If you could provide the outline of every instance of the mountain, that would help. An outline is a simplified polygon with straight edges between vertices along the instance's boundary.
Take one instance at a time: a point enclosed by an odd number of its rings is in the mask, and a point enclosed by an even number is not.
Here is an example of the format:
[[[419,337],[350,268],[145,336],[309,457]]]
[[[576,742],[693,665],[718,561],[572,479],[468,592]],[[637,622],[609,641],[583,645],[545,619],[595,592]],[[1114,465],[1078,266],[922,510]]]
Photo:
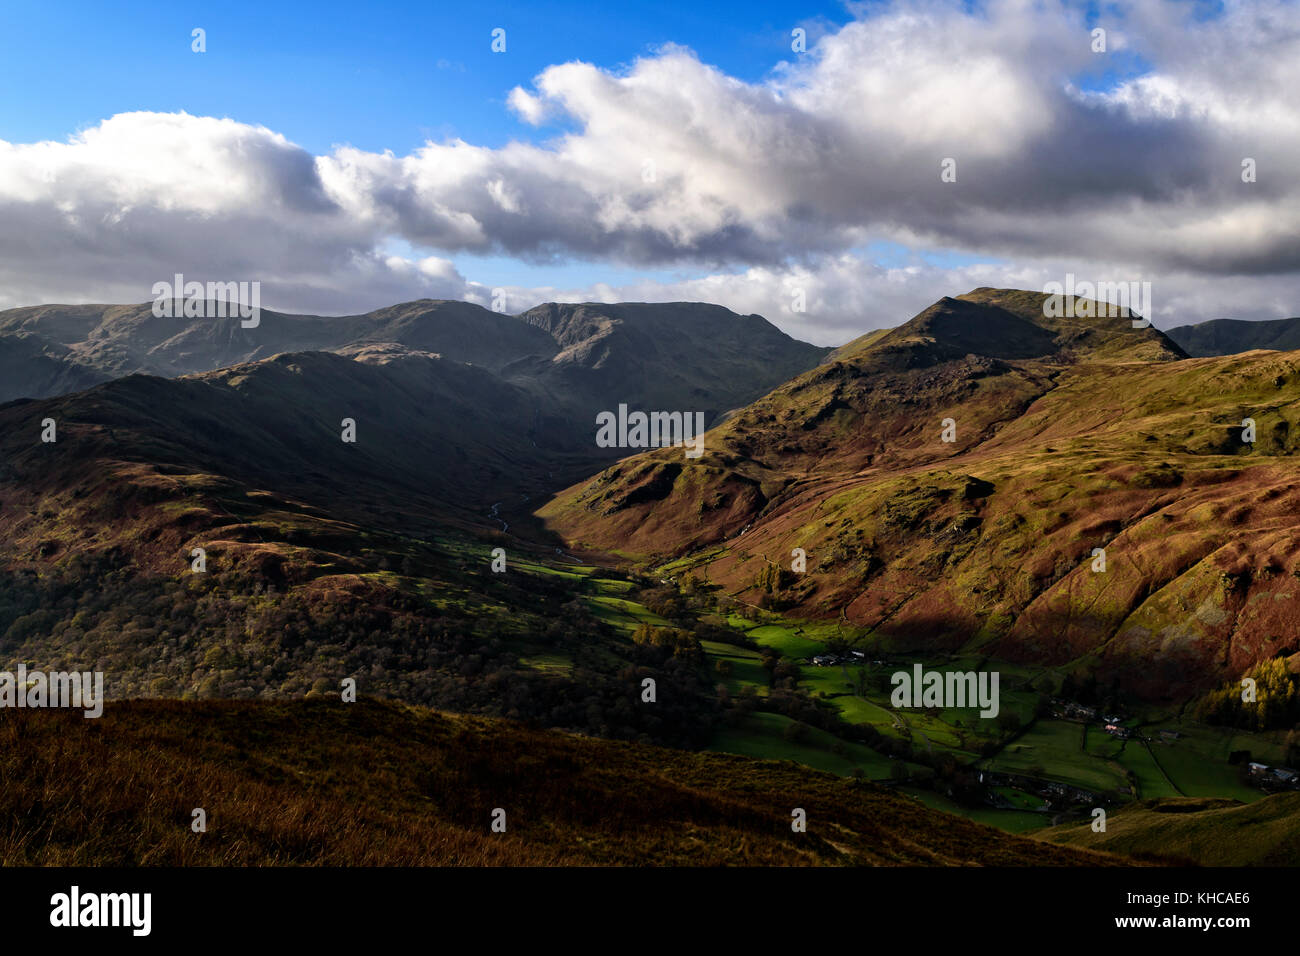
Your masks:
[[[568,408],[581,427],[591,428],[596,412],[615,409],[619,403],[646,410],[703,412],[708,424],[724,413],[748,403],[776,385],[818,364],[830,350],[798,342],[757,315],[740,316],[720,306],[697,303],[550,304],[531,309],[519,317],[531,327],[545,331],[559,347],[546,363],[518,363],[505,371],[506,377],[524,387],[534,384],[560,408]]]
[[[1221,319],[1171,329],[1166,334],[1190,355],[1196,357],[1229,355],[1260,349],[1287,351],[1300,349],[1300,317],[1274,320],[1252,321]]]
[[[708,421],[755,398],[786,379],[817,364],[828,351],[790,338],[757,315],[741,317],[721,307],[691,303],[541,305],[519,316],[503,315],[468,302],[423,299],[352,316],[325,317],[262,311],[257,327],[243,329],[240,318],[158,318],[151,304],[24,307],[0,312],[0,359],[13,373],[0,380],[0,401],[58,395],[132,373],[174,377],[246,364],[290,352],[329,351],[351,354],[374,345],[396,346],[481,368],[532,394],[535,404],[568,423],[570,434],[585,436],[591,446],[595,414],[624,402],[633,408],[704,412]]]
[[[1105,832],[1094,832],[1090,821],[1080,824],[1065,825],[1032,834],[1037,838],[1054,845],[1077,847],[1172,863],[1205,866],[1300,866],[1300,793],[1285,793],[1269,796],[1247,805],[1232,799],[1174,798],[1145,801],[1119,810],[1109,816]]]
[[[1293,457],[1300,445],[1300,353],[1277,353],[1194,359],[1155,328],[1133,329],[1130,319],[1048,319],[1041,293],[981,289],[941,300],[901,326],[837,351],[829,361],[777,388],[707,433],[703,458],[688,459],[676,448],[630,456],[560,494],[537,513],[572,548],[651,565],[670,561],[739,598],[810,619],[838,619],[893,650],[959,651],[1080,670],[1140,696],[1182,698],[1234,678],[1266,659],[1300,654],[1296,580],[1300,573],[1300,495]],[[790,569],[796,547],[807,553],[807,574]],[[1241,441],[1245,417],[1257,423],[1254,444]],[[1105,549],[1105,572],[1093,572],[1093,548]]]
[[[616,766],[638,793],[658,800],[658,780],[721,780],[747,816],[773,798],[766,763],[729,778],[720,758],[656,753],[650,745],[777,755],[872,779],[919,782],[967,813],[987,800],[973,771],[1042,717],[1034,684],[1047,666],[1150,696],[1179,697],[1269,663],[1300,662],[1293,596],[1300,488],[1287,461],[1300,443],[1300,356],[1274,352],[1194,360],[1155,329],[1133,329],[1131,320],[1052,318],[1039,294],[979,288],[831,352],[797,343],[761,320],[702,305],[555,305],[505,317],[461,303],[410,303],[346,323],[265,314],[269,356],[239,328],[192,324],[170,337],[137,307],[35,311],[3,333],[56,363],[30,367],[115,377],[78,391],[0,404],[0,668],[102,670],[109,699],[155,698],[111,708],[125,775],[161,761],[236,793],[253,751],[272,778],[300,779],[299,752],[351,766],[382,758],[417,775],[385,778],[403,794],[436,780],[472,795],[436,818],[458,845],[382,851],[388,861],[487,859],[469,815],[527,751],[546,752],[548,738],[499,719],[601,738],[541,768],[574,794],[605,786],[610,809],[630,799],[591,768]],[[888,676],[861,672],[857,690],[799,660],[846,637],[879,652],[960,653],[1034,665],[1006,678],[1008,722],[946,735],[920,713],[881,728],[843,716]],[[849,804],[812,862],[1017,862],[1017,841],[986,848],[975,830],[941,843],[949,819],[861,783],[827,782],[911,835],[895,847],[864,827]],[[669,447],[614,462],[592,443],[594,411],[643,402],[668,410],[703,410],[714,423],[700,459]],[[720,862],[743,839],[754,861],[774,862],[790,849],[723,820],[717,832],[671,811],[653,838],[678,860]],[[0,849],[6,858],[51,860],[104,847],[134,862],[140,847],[108,822],[93,843],[52,845],[29,833]],[[510,850],[512,861],[621,862],[616,826],[601,845],[549,839]],[[335,695],[344,677],[367,696],[493,718],[489,726],[380,704],[315,710],[286,700]],[[371,821],[403,816],[402,801],[332,777],[321,792]],[[250,861],[349,862],[359,843],[317,855],[239,831]],[[223,743],[186,764],[168,749],[197,723],[225,726]],[[273,790],[242,795],[234,814],[250,822],[287,796]],[[112,372],[111,355],[165,365],[166,375]],[[158,805],[141,792],[128,826],[157,827]],[[543,815],[548,834],[575,812],[557,796]],[[297,733],[337,735],[336,751],[310,750]],[[334,336],[316,350],[274,350],[317,334]],[[246,737],[275,725],[281,742],[262,750]],[[219,369],[183,372],[187,362],[223,360],[253,354]],[[792,548],[807,550],[808,574],[787,570]],[[502,764],[462,761],[486,748],[503,751]],[[1107,549],[1105,574],[1088,571],[1093,546]],[[232,847],[215,841],[209,862],[234,861]],[[1256,443],[1242,446],[1240,423],[1255,418]],[[747,603],[825,624],[786,622]],[[697,826],[698,841],[673,842],[683,826]],[[821,791],[800,778],[801,807]],[[425,730],[450,727],[454,747]],[[39,717],[18,736],[41,739]],[[47,731],[72,738],[54,715]]]
[[[1087,316],[1050,316],[1047,294],[982,287],[957,298],[945,297],[899,327],[879,336],[865,335],[854,350],[838,349],[838,358],[851,358],[868,354],[890,357],[892,365],[910,368],[954,360],[973,355],[996,359],[1040,359],[1068,365],[1081,360],[1164,361],[1185,357],[1184,353],[1164,335],[1153,328],[1133,329],[1131,316],[1093,317],[1100,307],[1095,302],[1086,311],[1074,297],[1065,297],[1069,312],[1088,312]]]
[[[244,329],[238,317],[190,318],[154,317],[152,303],[129,305],[53,305],[18,308],[0,312],[0,334],[25,334],[65,349],[64,362],[111,377],[139,373],[170,377],[208,371],[267,358],[279,353],[332,350],[360,344],[395,343],[419,351],[434,352],[454,361],[479,365],[494,371],[522,356],[555,351],[550,339],[515,319],[465,302],[424,300],[379,309],[363,315],[329,317],[287,314],[261,309],[258,326]],[[45,397],[54,391],[38,394],[16,393],[10,385],[0,398]]]
[[[859,866],[864,865],[1123,866],[1121,857],[1036,842],[936,811],[890,790],[782,762],[679,751],[525,728],[514,722],[461,716],[370,700],[343,705],[332,692],[320,699],[277,703],[146,701],[110,703],[97,721],[48,710],[12,711],[0,726],[0,775],[25,785],[0,789],[0,866],[347,865],[683,865]],[[198,839],[189,828],[196,805],[206,810],[208,830]],[[807,832],[792,832],[793,809],[806,811]],[[505,811],[505,833],[491,832],[494,809]]]

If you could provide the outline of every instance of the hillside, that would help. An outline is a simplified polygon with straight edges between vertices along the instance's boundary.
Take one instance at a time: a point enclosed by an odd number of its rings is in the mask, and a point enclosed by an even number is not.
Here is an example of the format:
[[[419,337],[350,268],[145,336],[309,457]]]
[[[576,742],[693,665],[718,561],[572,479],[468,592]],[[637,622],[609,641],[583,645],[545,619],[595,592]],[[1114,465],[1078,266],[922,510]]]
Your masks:
[[[1226,799],[1175,798],[1146,801],[1110,814],[1105,833],[1093,832],[1090,824],[1062,826],[1034,833],[1033,837],[1058,846],[1067,846],[1182,863],[1189,861],[1202,866],[1300,866],[1300,793],[1275,794],[1248,805]]]
[[[8,711],[0,721],[0,776],[25,785],[0,789],[0,866],[41,865],[777,865],[920,865],[1073,866],[1122,864],[1119,858],[1035,842],[931,810],[904,796],[791,764],[670,750],[522,728],[516,724],[368,701],[344,704],[326,699],[275,704],[226,702],[196,703],[134,701],[112,704],[98,721],[54,711]],[[205,809],[208,832],[191,832],[192,810]],[[807,833],[791,832],[793,809],[806,810]],[[506,833],[491,833],[492,812],[505,810]]]
[[[540,563],[554,552],[504,535],[499,502],[515,504],[575,466],[528,396],[480,368],[377,345],[350,357],[329,353],[291,354],[179,380],[132,375],[70,396],[0,406],[0,670],[26,660],[32,667],[102,669],[110,696],[291,697],[346,675],[361,679],[370,692],[467,711],[515,716],[553,726],[688,745],[707,742],[717,707],[707,678],[673,660],[671,650],[639,646],[606,619],[629,582]],[[654,712],[616,706],[637,674],[656,677],[668,700]],[[491,568],[496,547],[508,549],[508,574]],[[40,441],[45,419],[57,422],[57,442]],[[343,418],[356,420],[356,442],[343,442]],[[202,549],[204,566],[196,571],[194,549]]]
[[[720,306],[698,303],[550,304],[534,308],[519,316],[524,322],[547,333],[560,348],[544,368],[521,363],[507,370],[506,376],[524,387],[534,381],[561,408],[568,408],[583,427],[590,425],[598,411],[616,408],[619,402],[650,410],[702,411],[710,424],[720,415],[744,405],[779,384],[817,365],[829,350],[794,340],[757,315],[740,316]]]
[[[626,459],[561,494],[538,513],[570,546],[651,564],[669,561],[747,601],[869,630],[889,649],[968,650],[1031,663],[1074,666],[1140,695],[1177,697],[1218,685],[1260,661],[1300,652],[1294,581],[1300,574],[1300,487],[1292,462],[1300,440],[1300,354],[1275,352],[1192,360],[1156,329],[1133,329],[1128,319],[1045,320],[1040,293],[983,289],[937,303],[910,320],[774,390],[708,434],[705,457],[692,461],[667,448]],[[789,571],[793,548],[807,552],[807,574]],[[1256,442],[1241,443],[1241,421],[1256,419]],[[1106,572],[1091,572],[1092,549],[1106,549]],[[942,441],[945,418],[952,421],[954,441]]]
[[[766,336],[764,322],[698,308],[697,330],[730,329],[695,366],[679,350],[692,309],[558,307],[518,324],[564,348],[538,372],[534,357],[495,370],[394,341],[364,341],[175,377],[128,375],[72,394],[0,405],[0,668],[102,669],[109,698],[291,700],[356,678],[364,694],[618,740],[788,758],[873,780],[905,779],[948,809],[1017,828],[1038,824],[1029,812],[993,810],[969,770],[1007,745],[1037,755],[1062,727],[1044,718],[1045,696],[1064,676],[1095,676],[1141,694],[1180,700],[1274,656],[1298,660],[1293,613],[1295,485],[1286,466],[1298,442],[1292,383],[1300,380],[1300,356],[1273,353],[1191,360],[1156,330],[1045,319],[1035,294],[979,289],[935,304],[908,323],[864,337],[722,420],[698,462],[671,448],[627,459],[566,492],[539,512],[565,539],[547,538],[527,517],[555,486],[594,474],[601,464],[567,406],[513,381],[572,374],[574,403],[661,384],[631,381],[621,356],[662,347],[649,366],[686,369],[661,395],[676,394],[718,364],[716,384],[752,378],[754,356],[780,356],[792,340]],[[998,659],[1010,722],[972,727],[888,708],[888,664],[853,673],[804,663],[847,638],[873,650]],[[1096,772],[1074,738],[1053,772],[1082,773],[1085,787],[1114,800],[1132,799],[1127,763]],[[1257,417],[1257,443],[1241,447],[1237,429],[1243,414]],[[656,707],[639,706],[635,691],[646,677],[658,684]],[[786,571],[792,547],[808,550],[808,574]],[[1108,549],[1106,574],[1087,571],[1092,546]],[[57,422],[58,442],[40,441],[43,420]],[[954,442],[938,441],[943,418],[955,421]],[[343,419],[355,420],[356,442],[341,441]]]
[[[1272,320],[1248,321],[1225,319],[1212,320],[1194,325],[1175,327],[1166,334],[1190,355],[1198,357],[1230,355],[1259,349],[1289,351],[1300,349],[1300,317]]]
[[[560,466],[573,441],[555,422],[535,410],[530,396],[478,368],[442,359],[438,355],[373,347],[351,357],[323,352],[292,354],[181,379],[129,376],[69,396],[0,406],[0,442],[7,470],[0,477],[24,494],[68,489],[88,478],[107,496],[110,480],[125,470],[213,474],[282,493],[334,495],[344,511],[390,509],[399,501],[406,520],[457,510],[468,514],[507,494],[535,490],[539,472]],[[59,423],[59,442],[49,445],[40,442],[41,422],[48,417]],[[343,442],[344,418],[356,422],[356,443]]]
[[[71,392],[91,387],[112,377],[107,373],[78,362],[67,347],[40,336],[26,332],[0,333],[0,384],[0,401],[26,396],[43,396]]]

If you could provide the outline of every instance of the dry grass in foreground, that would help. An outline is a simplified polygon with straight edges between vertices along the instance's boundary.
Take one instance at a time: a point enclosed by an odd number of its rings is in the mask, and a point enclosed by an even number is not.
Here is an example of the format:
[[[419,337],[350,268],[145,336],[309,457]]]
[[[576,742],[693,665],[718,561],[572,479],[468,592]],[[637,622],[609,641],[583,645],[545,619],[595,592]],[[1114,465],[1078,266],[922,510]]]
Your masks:
[[[510,722],[459,716],[389,703],[134,701],[110,704],[98,721],[61,711],[0,710],[0,865],[362,865],[1103,865],[1125,862],[1117,857],[1025,839],[928,808],[888,790],[792,765],[710,753],[692,753],[526,729]],[[191,812],[199,806],[207,812],[208,832],[191,832]],[[791,810],[807,811],[808,832],[791,832]],[[490,832],[493,808],[506,810],[507,833]]]

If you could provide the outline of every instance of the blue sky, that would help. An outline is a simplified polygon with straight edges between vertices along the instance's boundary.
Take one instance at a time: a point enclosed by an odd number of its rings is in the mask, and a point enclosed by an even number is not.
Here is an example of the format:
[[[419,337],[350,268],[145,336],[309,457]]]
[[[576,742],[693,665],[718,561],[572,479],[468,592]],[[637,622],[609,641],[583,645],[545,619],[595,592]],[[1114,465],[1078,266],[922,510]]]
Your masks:
[[[122,111],[184,111],[265,125],[318,155],[343,142],[365,150],[407,153],[425,141],[457,138],[495,148],[513,139],[535,141],[558,132],[519,122],[506,107],[505,97],[513,86],[527,85],[544,67],[576,59],[615,69],[669,42],[690,46],[706,61],[741,79],[758,80],[790,52],[790,31],[796,24],[841,24],[850,18],[839,3],[717,0],[673,8],[661,2],[452,3],[262,2],[235,0],[220,3],[132,2],[129,15],[117,4],[82,0],[53,4],[46,0],[6,0],[0,7],[0,90],[10,91],[0,102],[0,139],[16,142],[56,139]],[[197,26],[207,30],[207,55],[192,56],[189,32]],[[491,31],[498,26],[507,30],[507,53],[491,53]]]

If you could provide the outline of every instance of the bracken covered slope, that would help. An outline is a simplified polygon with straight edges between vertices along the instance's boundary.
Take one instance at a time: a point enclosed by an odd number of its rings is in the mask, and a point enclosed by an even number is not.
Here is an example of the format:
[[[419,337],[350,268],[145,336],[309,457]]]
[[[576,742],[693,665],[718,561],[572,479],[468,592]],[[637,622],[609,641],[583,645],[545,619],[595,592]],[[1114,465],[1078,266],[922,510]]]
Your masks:
[[[901,648],[975,649],[998,656],[1055,665],[1073,662],[1143,696],[1181,696],[1239,674],[1256,662],[1300,649],[1300,353],[1253,353],[1192,360],[1155,328],[1133,329],[1130,318],[1047,319],[1039,293],[982,289],[939,302],[899,328],[837,351],[828,363],[783,385],[708,434],[703,458],[686,460],[680,449],[660,449],[626,459],[559,495],[538,513],[572,546],[647,562],[691,557],[696,573],[755,603],[775,585],[768,567],[790,568],[793,548],[807,551],[807,574],[782,574],[767,599],[797,615],[842,618]],[[1243,442],[1243,419],[1255,420],[1255,442]],[[1105,572],[1093,571],[1093,549],[1105,549]],[[943,441],[947,418],[956,432]]]
[[[284,703],[139,701],[110,704],[98,721],[59,711],[0,712],[0,780],[24,784],[0,788],[0,865],[915,865],[1076,866],[1121,864],[1122,858],[1032,841],[933,810],[889,790],[797,766],[719,754],[693,753],[527,729],[517,724],[376,702],[321,701]],[[207,833],[190,829],[196,806],[206,811]],[[792,832],[792,811],[806,811],[807,832]],[[504,809],[506,832],[491,832],[492,813]]]

